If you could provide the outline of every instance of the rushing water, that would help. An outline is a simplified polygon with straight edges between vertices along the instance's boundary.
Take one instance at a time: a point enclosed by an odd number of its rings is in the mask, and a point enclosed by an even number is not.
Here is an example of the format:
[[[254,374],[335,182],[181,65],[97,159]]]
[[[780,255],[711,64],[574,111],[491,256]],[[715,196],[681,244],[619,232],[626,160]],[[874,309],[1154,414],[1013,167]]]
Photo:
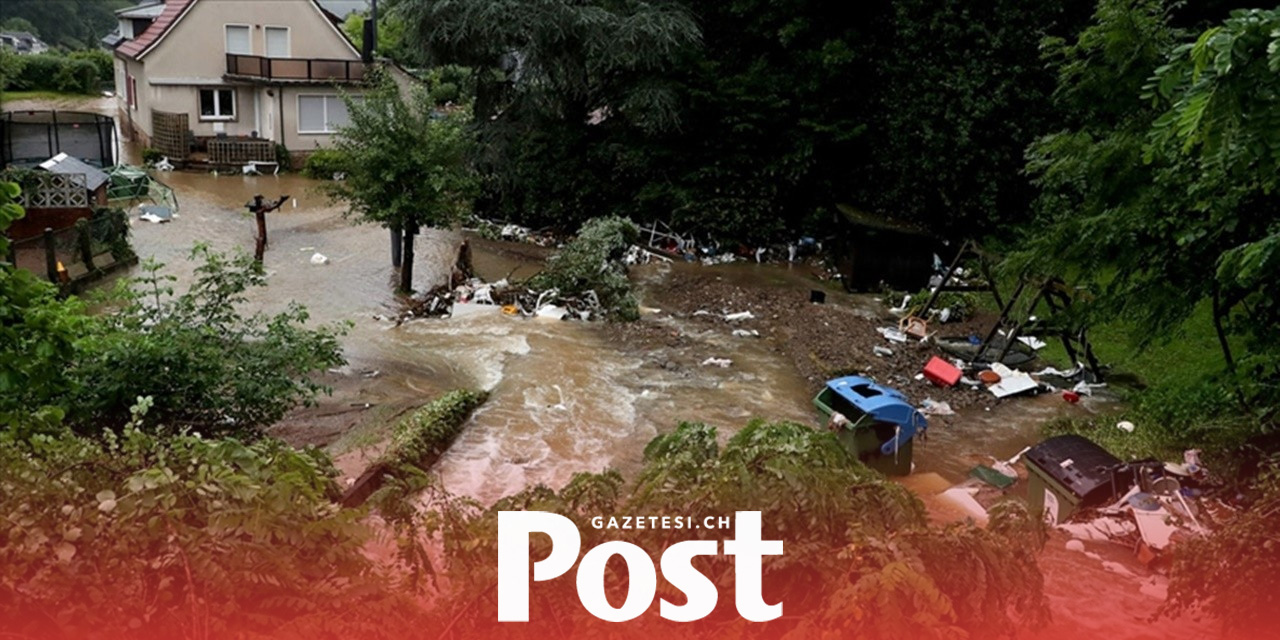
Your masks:
[[[742,340],[664,315],[659,323],[691,338],[684,348],[695,361],[709,356],[732,357],[734,366],[668,370],[613,342],[599,325],[514,318],[494,312],[397,324],[385,318],[398,311],[387,231],[370,225],[353,225],[315,191],[315,183],[296,176],[255,176],[173,173],[160,176],[178,191],[181,207],[177,220],[160,226],[133,220],[134,243],[140,257],[162,260],[182,282],[190,278],[192,265],[184,259],[197,240],[218,249],[252,249],[255,225],[242,206],[256,194],[297,198],[268,217],[270,244],[265,261],[270,286],[250,292],[252,310],[277,311],[294,301],[305,305],[318,323],[350,322],[344,342],[348,377],[362,371],[378,371],[355,388],[351,400],[419,405],[453,387],[488,389],[492,394],[436,468],[448,490],[488,502],[532,484],[561,485],[575,472],[616,468],[630,476],[638,468],[645,443],[685,419],[716,425],[725,439],[753,417],[817,423],[807,388],[791,363],[764,340]],[[1159,600],[1138,590],[1149,579],[1108,574],[1099,561],[1061,550],[1062,540],[1055,538],[1041,560],[1057,616],[1051,629],[1066,638],[1103,631],[1116,638],[1205,638],[1207,624],[1165,623],[1154,627],[1138,620],[1153,611]],[[980,409],[933,423],[929,439],[916,448],[917,473],[947,484],[962,481],[973,465],[1009,457],[1038,439],[1041,423],[1065,411],[1089,412],[1090,402],[1070,408],[1055,395],[1004,403],[989,412]],[[421,289],[445,280],[460,235],[430,231],[417,243],[416,282]],[[475,261],[485,277],[530,273],[527,262],[481,251]],[[760,267],[743,276],[793,287],[795,276]],[[1095,549],[1108,559],[1133,564],[1127,550]],[[643,270],[643,280],[670,277],[661,267]],[[907,485],[926,495],[938,488],[907,481]],[[313,253],[326,255],[329,264],[311,265]]]

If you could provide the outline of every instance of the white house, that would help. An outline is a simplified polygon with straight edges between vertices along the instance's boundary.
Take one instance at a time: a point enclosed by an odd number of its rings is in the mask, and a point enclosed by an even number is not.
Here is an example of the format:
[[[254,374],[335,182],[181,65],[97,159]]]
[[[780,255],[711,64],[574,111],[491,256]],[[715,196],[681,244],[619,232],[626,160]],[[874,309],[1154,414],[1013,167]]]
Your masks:
[[[310,152],[329,145],[336,128],[350,122],[339,90],[359,93],[369,70],[360,53],[340,28],[340,19],[316,0],[152,0],[116,13],[120,23],[116,32],[103,41],[114,48],[118,107],[123,130],[146,146],[174,145],[172,128],[185,116],[186,146],[201,149],[213,141],[268,141],[288,147],[296,161]]]

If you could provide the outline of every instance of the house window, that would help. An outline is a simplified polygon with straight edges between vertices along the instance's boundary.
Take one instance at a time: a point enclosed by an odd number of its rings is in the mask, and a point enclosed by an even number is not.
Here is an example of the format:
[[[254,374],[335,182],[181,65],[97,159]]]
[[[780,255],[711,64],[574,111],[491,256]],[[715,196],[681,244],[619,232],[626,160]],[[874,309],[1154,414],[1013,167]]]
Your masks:
[[[200,120],[229,120],[235,118],[235,91],[231,89],[199,89]]]
[[[299,95],[298,100],[298,133],[308,134],[335,133],[341,127],[350,126],[350,116],[346,105],[338,95]]]
[[[235,54],[252,55],[252,47],[250,37],[250,28],[246,25],[228,25],[225,27],[226,39],[226,52],[230,54]]]
[[[126,80],[127,102],[131,110],[137,110],[137,89],[136,78],[131,75],[128,75]]]
[[[264,31],[266,56],[273,58],[286,58],[290,57],[289,29],[286,27],[266,27]]]

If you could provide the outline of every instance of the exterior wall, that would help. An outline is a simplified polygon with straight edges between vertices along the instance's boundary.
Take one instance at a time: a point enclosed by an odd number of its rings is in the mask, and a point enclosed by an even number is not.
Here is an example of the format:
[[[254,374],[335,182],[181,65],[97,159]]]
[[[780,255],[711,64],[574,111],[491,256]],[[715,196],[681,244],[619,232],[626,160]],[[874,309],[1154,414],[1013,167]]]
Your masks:
[[[118,60],[117,73],[128,72],[138,77],[138,109],[131,112],[126,108],[127,92],[122,78],[117,77],[118,102],[124,123],[131,114],[134,127],[145,139],[152,135],[150,109],[188,114],[191,129],[196,137],[212,137],[222,133],[229,137],[249,137],[255,133],[304,151],[328,144],[330,136],[300,135],[297,131],[297,93],[335,93],[331,87],[271,87],[249,83],[236,83],[225,80],[226,25],[248,25],[252,55],[266,55],[266,27],[289,27],[289,57],[296,58],[360,60],[360,55],[310,0],[198,0],[140,61]],[[198,95],[201,88],[228,88],[236,91],[236,113],[230,120],[201,120]]]

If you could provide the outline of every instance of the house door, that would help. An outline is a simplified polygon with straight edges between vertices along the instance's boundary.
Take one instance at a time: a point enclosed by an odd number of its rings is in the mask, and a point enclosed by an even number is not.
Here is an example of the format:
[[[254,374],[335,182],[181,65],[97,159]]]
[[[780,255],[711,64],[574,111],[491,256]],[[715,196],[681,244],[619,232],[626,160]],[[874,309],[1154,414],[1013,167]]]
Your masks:
[[[264,108],[263,112],[262,135],[263,138],[279,142],[276,138],[275,129],[278,123],[276,96],[270,95],[276,91],[269,92],[264,92],[260,95]]]

